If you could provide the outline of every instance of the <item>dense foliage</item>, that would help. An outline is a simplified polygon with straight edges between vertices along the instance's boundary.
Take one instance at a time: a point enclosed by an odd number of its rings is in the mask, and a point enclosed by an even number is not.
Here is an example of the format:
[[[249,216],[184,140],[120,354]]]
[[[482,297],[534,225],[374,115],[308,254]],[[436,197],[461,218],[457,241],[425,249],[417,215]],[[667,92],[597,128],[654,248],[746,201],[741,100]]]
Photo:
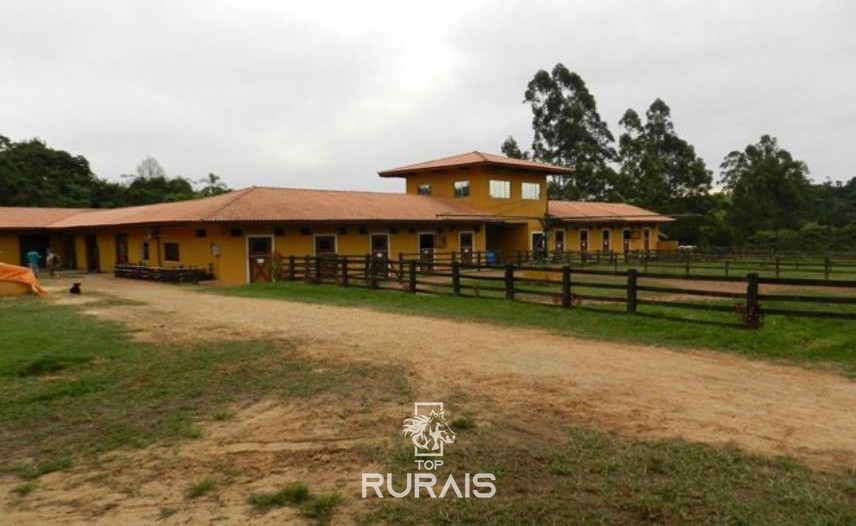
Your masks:
[[[664,227],[664,232],[681,243],[716,247],[747,246],[787,250],[852,250],[856,243],[856,176],[848,182],[812,184],[807,166],[780,146],[774,137],[765,134],[758,142],[728,154],[720,166],[719,188],[713,188],[714,177],[692,145],[677,135],[669,106],[659,98],[653,101],[643,117],[632,108],[627,110],[619,122],[622,129],[617,144],[607,125],[599,116],[595,99],[580,76],[558,63],[551,72],[539,70],[527,86],[523,102],[531,106],[534,137],[531,151],[523,151],[511,135],[501,145],[502,152],[510,157],[530,159],[575,168],[575,175],[553,179],[548,192],[550,199],[587,200],[626,202],[679,218],[676,222]]]
[[[229,190],[215,174],[209,174],[208,178],[195,182],[183,177],[169,177],[157,161],[151,157],[144,159],[137,168],[135,174],[123,176],[123,182],[114,182],[99,178],[92,173],[88,162],[84,157],[48,147],[46,143],[37,139],[14,142],[0,134],[0,206],[81,207],[106,208],[190,199],[219,194]]]

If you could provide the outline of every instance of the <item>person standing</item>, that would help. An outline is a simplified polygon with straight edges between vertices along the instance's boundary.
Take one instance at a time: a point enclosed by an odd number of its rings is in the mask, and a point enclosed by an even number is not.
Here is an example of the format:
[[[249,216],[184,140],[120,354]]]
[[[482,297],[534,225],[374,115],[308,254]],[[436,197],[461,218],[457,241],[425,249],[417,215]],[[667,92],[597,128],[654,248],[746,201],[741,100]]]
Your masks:
[[[49,247],[47,250],[46,264],[49,271],[50,277],[57,277],[57,272],[61,264],[61,260],[58,254],[54,253]]]
[[[29,267],[33,273],[33,274],[37,276],[39,271],[39,263],[42,256],[37,250],[33,249],[26,253],[26,257]]]

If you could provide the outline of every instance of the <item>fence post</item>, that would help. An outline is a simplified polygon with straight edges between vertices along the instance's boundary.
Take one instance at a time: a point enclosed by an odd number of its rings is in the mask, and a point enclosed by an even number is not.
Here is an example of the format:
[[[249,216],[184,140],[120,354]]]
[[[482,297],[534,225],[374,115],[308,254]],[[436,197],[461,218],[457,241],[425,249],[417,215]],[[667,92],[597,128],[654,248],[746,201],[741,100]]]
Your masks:
[[[294,255],[290,255],[289,258],[289,280],[294,280],[295,278],[296,273],[295,264],[295,259]]]
[[[829,280],[830,270],[830,261],[829,257],[825,257],[824,260],[824,272],[825,280]]]
[[[456,256],[456,251],[452,250],[454,251],[451,251],[451,263],[453,264],[457,261]]]
[[[414,293],[416,292],[416,261],[411,259],[408,263],[408,272],[409,292]]]
[[[404,264],[403,253],[399,251],[398,256],[398,279],[399,283],[402,283],[404,279]]]
[[[378,289],[378,266],[380,262],[379,258],[371,257],[369,259],[369,284],[372,289]]]
[[[759,277],[757,273],[748,273],[747,279],[746,309],[744,315],[744,321],[746,325],[752,328],[757,328],[760,324],[759,285]]]
[[[571,270],[570,266],[566,265],[562,267],[562,293],[561,291],[562,299],[562,307],[567,308],[571,307]]]
[[[349,278],[348,261],[347,257],[342,258],[341,270],[342,274],[341,281],[341,286],[348,287],[349,283]]]
[[[775,262],[775,274],[776,278],[780,278],[780,257],[776,255]]]
[[[517,265],[520,266],[522,265],[522,252],[518,250],[517,253]]]
[[[627,312],[633,314],[637,313],[637,270],[632,268],[627,271]]]
[[[505,295],[506,299],[513,300],[514,298],[514,265],[506,265],[505,270]]]
[[[477,252],[477,256],[476,263],[479,271],[480,269],[481,271],[482,261],[482,251],[480,250],[478,251]]]
[[[613,253],[613,258],[612,256],[613,262],[613,270],[616,275],[618,272],[618,260],[617,253]]]
[[[724,265],[725,277],[729,277],[729,267],[730,261],[726,259]]]
[[[648,272],[649,252],[646,250],[644,254],[643,265],[644,273],[647,274]]]
[[[310,256],[304,256],[304,278],[306,282],[310,283],[312,282],[312,278],[310,262]]]
[[[458,296],[461,292],[460,275],[460,262],[456,261],[453,261],[452,266],[452,282],[454,295]]]

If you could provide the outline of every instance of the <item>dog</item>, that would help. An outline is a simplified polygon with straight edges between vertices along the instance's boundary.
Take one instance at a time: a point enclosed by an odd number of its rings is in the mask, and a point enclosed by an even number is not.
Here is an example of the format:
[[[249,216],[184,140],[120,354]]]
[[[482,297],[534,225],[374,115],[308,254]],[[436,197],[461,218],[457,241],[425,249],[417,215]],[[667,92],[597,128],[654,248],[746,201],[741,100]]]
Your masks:
[[[81,294],[81,283],[77,282],[75,282],[69,290],[69,293],[79,295]]]

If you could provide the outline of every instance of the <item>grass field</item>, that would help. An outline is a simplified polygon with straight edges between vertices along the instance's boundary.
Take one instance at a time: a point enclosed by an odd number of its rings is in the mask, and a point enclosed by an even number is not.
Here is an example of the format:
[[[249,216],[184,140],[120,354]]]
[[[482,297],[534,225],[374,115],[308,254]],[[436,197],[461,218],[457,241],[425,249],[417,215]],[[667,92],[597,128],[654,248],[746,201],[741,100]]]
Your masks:
[[[301,356],[298,344],[247,341],[212,342],[203,340],[188,346],[134,342],[126,327],[83,314],[78,307],[53,305],[34,299],[0,301],[0,478],[12,477],[13,506],[26,506],[42,492],[42,475],[84,465],[96,478],[100,453],[156,443],[174,446],[204,437],[208,424],[233,425],[235,404],[272,397],[283,401],[333,397],[346,406],[382,406],[413,402],[409,374],[396,368],[316,362]],[[579,426],[568,427],[558,439],[550,421],[541,423],[549,432],[516,424],[513,414],[487,425],[474,409],[453,422],[461,437],[446,468],[461,472],[492,472],[501,480],[495,500],[386,500],[363,505],[356,494],[316,493],[313,475],[274,488],[238,488],[244,495],[242,517],[249,523],[279,508],[293,508],[307,524],[323,524],[338,514],[349,514],[360,524],[524,525],[529,524],[663,524],[851,525],[856,521],[856,472],[816,473],[791,458],[754,456],[730,447],[717,447],[674,440],[639,441]],[[226,294],[365,306],[412,314],[442,315],[490,322],[540,326],[560,332],[606,337],[628,318],[584,311],[565,311],[510,302],[415,296],[392,292],[359,291],[334,287],[287,284],[236,288],[222,291]],[[352,479],[373,465],[401,474],[412,467],[411,448],[403,446],[399,431],[384,427],[362,431],[376,434],[376,446],[360,448]],[[669,340],[674,346],[701,336],[707,341],[739,347],[744,338],[754,338],[755,354],[766,355],[799,335],[741,331],[720,335],[694,324]],[[192,477],[178,491],[182,508],[214,503],[225,482],[213,475]],[[833,362],[850,371],[851,362],[834,359],[836,346],[851,345],[846,337],[827,335],[804,360]],[[661,320],[639,319],[644,329],[621,337],[653,341],[672,331]],[[173,506],[152,509],[152,518],[168,524],[181,510]],[[822,326],[803,327],[804,342],[823,336]],[[107,299],[102,306],[118,309],[140,307]],[[457,405],[463,409],[477,393],[459,393]],[[794,353],[797,343],[790,343],[787,352]]]
[[[14,473],[30,479],[70,466],[76,459],[121,447],[140,447],[154,442],[197,438],[202,432],[198,422],[223,418],[228,404],[270,396],[292,399],[325,394],[363,399],[400,395],[407,389],[405,380],[396,371],[357,366],[324,367],[321,374],[318,364],[298,356],[291,345],[260,342],[201,342],[189,348],[136,343],[124,326],[83,315],[74,307],[48,305],[34,298],[0,302],[0,439],[0,473]],[[369,388],[353,388],[369,379]]]
[[[829,367],[848,375],[856,376],[856,332],[851,321],[767,316],[760,330],[752,330],[720,324],[729,315],[736,321],[737,315],[699,311],[682,311],[679,315],[695,321],[691,322],[668,319],[677,313],[664,307],[640,306],[640,315],[632,316],[620,312],[623,306],[599,305],[598,310],[578,309],[565,309],[510,301],[407,294],[403,292],[336,287],[332,285],[310,285],[299,282],[283,282],[275,284],[259,284],[219,289],[205,289],[219,294],[365,307],[404,314],[425,315],[512,326],[528,326],[542,328],[558,333],[588,338],[682,348],[700,348],[732,352],[752,357]],[[602,309],[611,309],[618,312],[598,312]]]
[[[564,441],[547,441],[523,430],[501,432],[492,427],[480,427],[476,416],[474,427],[460,432],[453,461],[436,475],[442,481],[452,472],[494,473],[501,482],[497,499],[448,499],[441,501],[426,499],[385,499],[359,522],[366,524],[422,525],[492,525],[507,526],[552,524],[573,525],[778,525],[850,525],[856,518],[856,473],[820,476],[788,458],[764,458],[747,455],[732,447],[717,448],[678,441],[627,441],[600,432],[576,428],[566,429]],[[412,466],[412,448],[392,447],[387,453],[394,474],[403,477]]]

